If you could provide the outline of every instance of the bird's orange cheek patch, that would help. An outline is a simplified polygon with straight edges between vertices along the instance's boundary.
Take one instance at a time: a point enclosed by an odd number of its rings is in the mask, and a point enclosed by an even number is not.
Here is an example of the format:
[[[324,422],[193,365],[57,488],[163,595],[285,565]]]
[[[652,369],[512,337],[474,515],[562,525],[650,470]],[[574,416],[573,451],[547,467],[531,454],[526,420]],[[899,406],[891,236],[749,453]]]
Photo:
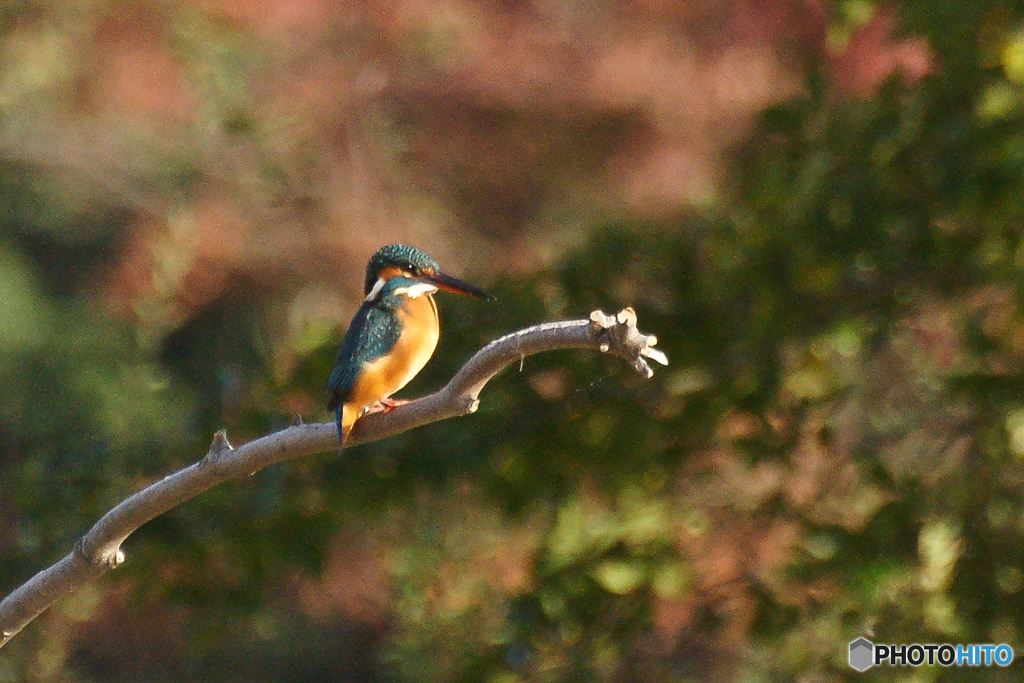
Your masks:
[[[379,279],[386,281],[388,281],[398,276],[403,274],[402,269],[396,266],[387,266],[380,271],[378,275]]]

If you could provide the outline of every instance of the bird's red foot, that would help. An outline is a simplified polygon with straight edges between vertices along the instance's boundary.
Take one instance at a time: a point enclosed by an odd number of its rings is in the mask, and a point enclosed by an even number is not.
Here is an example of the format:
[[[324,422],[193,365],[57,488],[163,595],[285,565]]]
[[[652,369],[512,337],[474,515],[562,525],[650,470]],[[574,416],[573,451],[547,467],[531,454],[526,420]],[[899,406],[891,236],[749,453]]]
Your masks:
[[[382,413],[386,413],[398,407],[406,404],[410,402],[409,400],[384,398],[380,400],[376,403],[366,408],[362,415],[368,415]]]
[[[387,413],[400,406],[408,404],[411,401],[403,399],[397,399],[385,398],[378,401],[383,407],[383,412]]]

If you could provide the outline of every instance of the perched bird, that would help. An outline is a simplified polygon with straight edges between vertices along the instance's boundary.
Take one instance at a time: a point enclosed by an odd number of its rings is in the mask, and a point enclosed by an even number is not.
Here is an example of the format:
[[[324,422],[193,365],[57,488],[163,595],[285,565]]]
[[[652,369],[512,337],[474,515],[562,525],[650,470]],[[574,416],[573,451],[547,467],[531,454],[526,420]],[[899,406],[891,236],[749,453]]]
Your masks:
[[[356,420],[377,404],[394,405],[388,398],[407,384],[426,364],[436,348],[439,336],[438,308],[432,294],[441,290],[493,300],[492,296],[481,289],[442,272],[436,261],[418,249],[397,243],[380,248],[368,262],[364,289],[365,299],[351,321],[328,382],[331,393],[327,408],[336,412],[339,441],[343,447]]]

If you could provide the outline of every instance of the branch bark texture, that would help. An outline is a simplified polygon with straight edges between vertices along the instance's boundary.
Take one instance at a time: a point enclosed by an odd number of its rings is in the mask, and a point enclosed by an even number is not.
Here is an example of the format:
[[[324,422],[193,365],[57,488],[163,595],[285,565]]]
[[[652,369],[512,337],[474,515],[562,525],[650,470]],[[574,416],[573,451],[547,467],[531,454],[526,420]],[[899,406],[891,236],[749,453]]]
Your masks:
[[[276,463],[338,448],[335,422],[304,424],[297,420],[292,426],[233,449],[223,431],[217,433],[207,454],[198,462],[172,474],[129,497],[104,515],[78,542],[67,556],[27,581],[0,602],[0,648],[52,604],[112,568],[124,563],[123,541],[143,524],[227,480],[242,478]],[[667,364],[665,354],[654,348],[656,337],[638,332],[635,313],[627,308],[612,317],[596,310],[589,319],[554,322],[530,327],[495,340],[476,353],[441,390],[387,412],[368,415],[357,422],[345,447],[378,440],[433,422],[474,412],[479,404],[479,394],[488,381],[505,367],[530,355],[545,351],[574,348],[594,349],[629,361],[637,371],[649,378],[653,373],[646,360]]]

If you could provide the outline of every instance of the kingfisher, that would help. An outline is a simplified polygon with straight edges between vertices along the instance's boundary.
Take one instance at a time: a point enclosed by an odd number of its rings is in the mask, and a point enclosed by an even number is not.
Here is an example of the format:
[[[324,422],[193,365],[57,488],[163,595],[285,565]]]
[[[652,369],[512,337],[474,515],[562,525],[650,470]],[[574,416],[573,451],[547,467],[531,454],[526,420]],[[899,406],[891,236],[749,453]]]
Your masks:
[[[433,354],[439,339],[438,309],[433,295],[440,290],[492,300],[493,296],[481,289],[443,272],[435,260],[416,248],[399,244],[381,247],[368,262],[364,286],[365,299],[351,321],[328,382],[331,393],[327,408],[336,412],[339,443],[343,447],[355,422],[371,408],[380,404],[387,409],[398,404],[389,397],[405,386],[425,365]]]

